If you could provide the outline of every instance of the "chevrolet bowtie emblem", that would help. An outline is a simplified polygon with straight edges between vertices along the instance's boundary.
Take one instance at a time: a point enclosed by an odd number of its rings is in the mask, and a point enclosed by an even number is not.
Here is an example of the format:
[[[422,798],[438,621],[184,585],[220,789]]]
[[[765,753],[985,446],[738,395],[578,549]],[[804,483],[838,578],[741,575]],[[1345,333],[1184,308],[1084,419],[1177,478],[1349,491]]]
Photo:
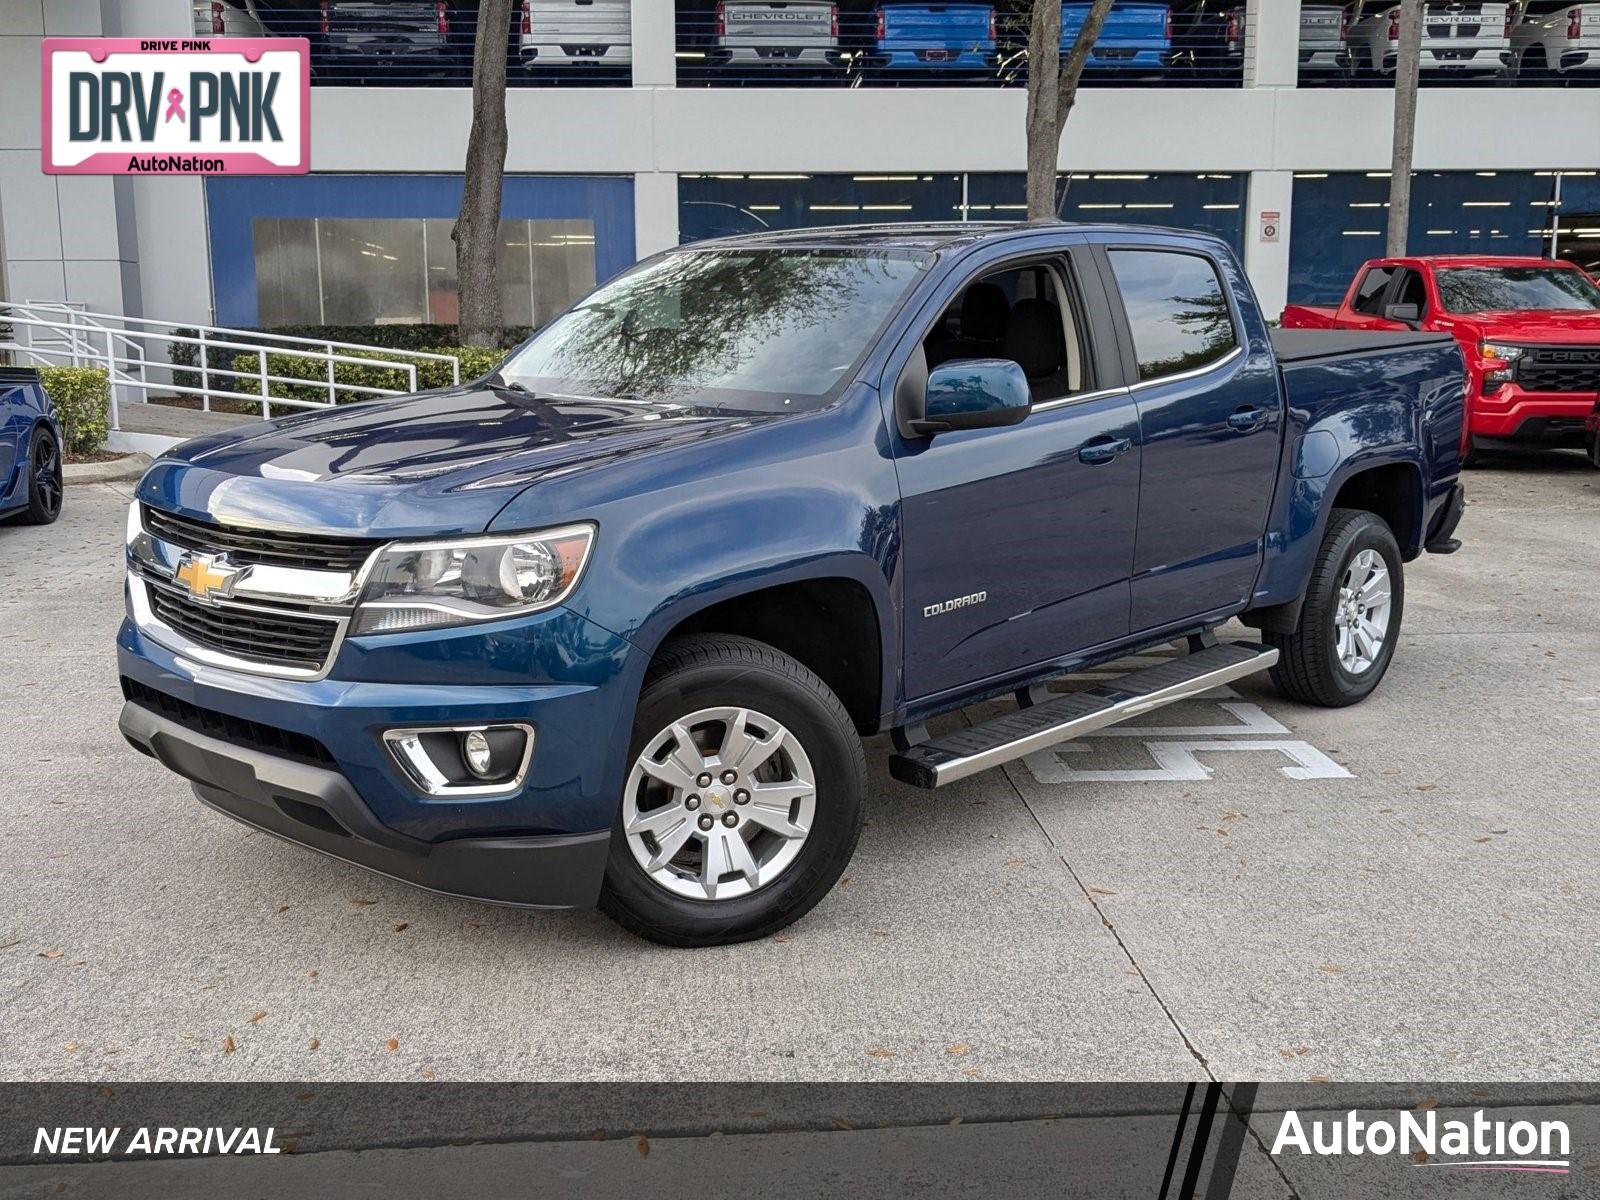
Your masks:
[[[175,573],[175,578],[186,586],[195,599],[203,602],[209,599],[213,592],[223,591],[240,570],[215,557],[206,555],[184,555]]]

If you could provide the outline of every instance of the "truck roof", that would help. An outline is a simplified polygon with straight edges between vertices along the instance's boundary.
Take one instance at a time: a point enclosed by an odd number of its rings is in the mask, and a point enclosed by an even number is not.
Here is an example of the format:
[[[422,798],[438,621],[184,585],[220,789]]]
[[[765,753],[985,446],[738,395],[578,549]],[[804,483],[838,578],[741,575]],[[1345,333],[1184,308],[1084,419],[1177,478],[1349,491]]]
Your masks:
[[[1220,242],[1213,234],[1158,226],[1042,220],[1038,221],[889,223],[822,226],[741,234],[695,242],[692,246],[745,247],[872,247],[935,251],[959,245],[964,246],[1045,228],[1077,232],[1100,232],[1178,235]]]
[[[1457,255],[1406,256],[1384,257],[1373,259],[1372,263],[1394,262],[1439,267],[1530,267],[1557,265],[1567,267],[1576,265],[1565,260],[1535,256]]]

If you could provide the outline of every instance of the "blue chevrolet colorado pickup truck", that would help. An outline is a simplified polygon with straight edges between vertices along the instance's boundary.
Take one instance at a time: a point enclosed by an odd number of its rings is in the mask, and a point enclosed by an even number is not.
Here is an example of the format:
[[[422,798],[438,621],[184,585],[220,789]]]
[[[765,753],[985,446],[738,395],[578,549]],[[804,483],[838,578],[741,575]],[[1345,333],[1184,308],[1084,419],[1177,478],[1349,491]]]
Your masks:
[[[64,488],[62,457],[63,435],[56,409],[41,384],[38,373],[32,368],[0,366],[0,520],[11,518],[26,524],[47,524],[56,520],[61,510]]]
[[[192,782],[201,801],[250,825],[406,881],[461,896],[524,906],[601,906],[629,929],[664,944],[703,945],[763,936],[807,912],[836,882],[855,849],[868,785],[862,737],[888,733],[893,776],[929,789],[1260,670],[1300,702],[1342,706],[1368,695],[1389,666],[1401,630],[1404,563],[1456,547],[1464,363],[1447,335],[1270,334],[1239,265],[1223,242],[1186,232],[1049,223],[836,228],[749,236],[688,246],[646,260],[574,305],[479,381],[430,393],[297,416],[191,442],[154,463],[139,485],[127,526],[127,618],[118,636],[126,739]],[[1156,644],[1186,639],[1190,654],[1083,692],[1051,694],[1050,679]],[[1017,707],[991,722],[934,737],[929,717],[1008,693]],[[1233,616],[1262,631],[1261,641],[1217,643],[1212,630]]]

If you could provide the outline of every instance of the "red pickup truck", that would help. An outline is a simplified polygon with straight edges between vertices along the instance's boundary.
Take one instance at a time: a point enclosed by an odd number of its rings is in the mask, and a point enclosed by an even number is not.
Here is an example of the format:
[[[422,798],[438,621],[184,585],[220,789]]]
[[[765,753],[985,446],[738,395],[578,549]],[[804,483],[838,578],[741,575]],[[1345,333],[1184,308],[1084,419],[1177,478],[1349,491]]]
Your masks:
[[[1512,443],[1575,446],[1600,437],[1600,420],[1595,417],[1600,397],[1600,286],[1572,262],[1526,257],[1437,256],[1375,259],[1363,265],[1338,308],[1290,304],[1281,314],[1284,328],[1449,331],[1463,347],[1468,373],[1465,449],[1470,463],[1474,451]],[[1600,446],[1590,445],[1591,457],[1600,467]]]

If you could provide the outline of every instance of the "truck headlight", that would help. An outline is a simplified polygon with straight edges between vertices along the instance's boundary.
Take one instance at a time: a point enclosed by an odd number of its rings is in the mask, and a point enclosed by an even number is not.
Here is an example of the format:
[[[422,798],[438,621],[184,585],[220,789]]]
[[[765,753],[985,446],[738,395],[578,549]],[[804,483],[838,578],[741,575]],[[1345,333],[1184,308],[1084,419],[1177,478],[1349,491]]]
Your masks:
[[[1483,390],[1486,394],[1494,392],[1514,378],[1516,361],[1524,355],[1525,351],[1523,347],[1483,340],[1479,345],[1480,356],[1483,373]]]
[[[352,633],[356,635],[437,628],[524,615],[560,604],[573,591],[584,568],[594,537],[594,526],[585,524],[535,532],[441,541],[397,543],[383,549],[362,590]]]

